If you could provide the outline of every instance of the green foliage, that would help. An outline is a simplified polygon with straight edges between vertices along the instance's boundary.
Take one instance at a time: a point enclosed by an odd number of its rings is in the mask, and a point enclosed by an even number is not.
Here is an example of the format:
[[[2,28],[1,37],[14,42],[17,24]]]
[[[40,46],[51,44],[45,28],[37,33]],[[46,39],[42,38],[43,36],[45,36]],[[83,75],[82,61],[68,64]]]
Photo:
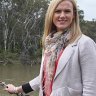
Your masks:
[[[96,26],[95,28],[96,24],[96,21],[87,21],[83,23],[82,26],[82,31],[86,33],[85,34],[89,36],[96,41],[95,37],[96,39]]]
[[[18,54],[16,53],[7,52],[3,52],[1,53],[0,54],[0,60],[10,59],[14,60],[18,59]]]
[[[17,61],[20,62],[19,59],[19,55],[17,53],[5,52],[1,52],[0,55],[0,64],[5,64],[3,65],[9,64],[13,64],[17,62]]]

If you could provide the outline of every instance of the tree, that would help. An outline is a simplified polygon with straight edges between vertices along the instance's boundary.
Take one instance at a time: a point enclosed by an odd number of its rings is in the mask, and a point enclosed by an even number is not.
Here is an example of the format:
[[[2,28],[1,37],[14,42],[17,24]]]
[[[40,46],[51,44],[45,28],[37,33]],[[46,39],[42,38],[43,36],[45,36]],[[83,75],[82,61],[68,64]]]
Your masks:
[[[1,0],[0,3],[1,7],[0,12],[1,13],[0,17],[0,21],[1,21],[0,25],[4,27],[0,28],[0,34],[2,38],[3,44],[1,41],[0,44],[3,51],[3,48],[6,53],[6,51],[22,53],[22,52],[29,53],[31,52],[31,56],[32,55],[36,54],[38,47],[40,47],[40,42],[42,34],[43,28],[43,24],[45,16],[45,14],[48,4],[49,1],[45,0]]]

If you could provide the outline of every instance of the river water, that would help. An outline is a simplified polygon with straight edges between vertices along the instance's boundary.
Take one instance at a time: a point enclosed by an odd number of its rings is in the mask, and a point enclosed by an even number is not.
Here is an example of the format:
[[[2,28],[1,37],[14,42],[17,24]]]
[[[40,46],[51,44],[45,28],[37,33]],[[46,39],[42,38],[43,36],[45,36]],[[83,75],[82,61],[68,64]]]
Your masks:
[[[0,64],[0,81],[6,82],[7,84],[11,83],[17,86],[22,85],[20,84],[24,84],[24,83],[29,81],[37,76],[38,76],[40,67],[40,65],[34,65],[30,66],[32,65],[26,65],[20,64],[16,63],[18,64],[10,64],[6,65]],[[4,91],[2,87],[0,87],[0,96],[15,96],[17,95],[12,95],[11,93],[11,95],[8,93]],[[30,96],[38,96],[38,92],[32,92],[31,91]]]

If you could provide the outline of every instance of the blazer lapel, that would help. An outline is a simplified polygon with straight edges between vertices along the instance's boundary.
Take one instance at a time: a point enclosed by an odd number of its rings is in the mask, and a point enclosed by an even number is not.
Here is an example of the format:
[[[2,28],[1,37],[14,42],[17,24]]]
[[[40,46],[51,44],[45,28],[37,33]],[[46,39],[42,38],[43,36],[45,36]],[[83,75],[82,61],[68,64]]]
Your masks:
[[[82,36],[81,34],[74,42],[74,43],[68,45],[64,50],[58,62],[58,66],[56,72],[54,79],[55,79],[64,68],[72,55],[74,51],[73,49],[76,45],[77,46],[78,41]]]
[[[73,48],[71,44],[67,46],[64,50],[58,62],[58,66],[56,72],[54,79],[56,78],[59,73],[63,70],[71,56],[72,56],[73,50]]]

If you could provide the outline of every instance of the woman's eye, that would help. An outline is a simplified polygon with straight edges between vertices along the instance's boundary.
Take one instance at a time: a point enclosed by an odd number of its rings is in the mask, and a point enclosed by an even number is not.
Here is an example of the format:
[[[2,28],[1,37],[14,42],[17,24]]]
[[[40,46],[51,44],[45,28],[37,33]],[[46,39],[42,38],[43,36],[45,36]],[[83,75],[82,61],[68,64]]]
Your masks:
[[[56,10],[55,13],[60,13],[62,11],[60,10]]]
[[[63,10],[64,13],[70,13],[72,11],[70,10]],[[61,13],[63,11],[61,10],[55,10],[55,13]]]
[[[65,10],[65,13],[70,13],[72,11],[70,10]]]

